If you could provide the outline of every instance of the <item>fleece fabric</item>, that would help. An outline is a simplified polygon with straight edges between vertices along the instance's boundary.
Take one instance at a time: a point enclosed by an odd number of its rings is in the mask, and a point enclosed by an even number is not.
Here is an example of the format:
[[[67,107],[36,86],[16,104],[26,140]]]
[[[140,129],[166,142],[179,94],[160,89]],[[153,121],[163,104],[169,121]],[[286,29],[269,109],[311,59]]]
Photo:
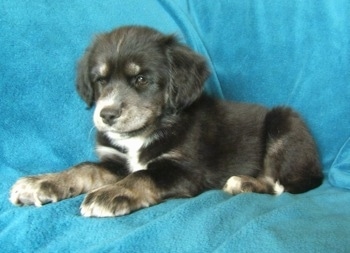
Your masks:
[[[350,34],[350,2],[346,0],[329,1],[325,0],[306,1],[302,0],[279,1],[269,0],[224,0],[220,1],[200,0],[157,1],[119,0],[90,1],[82,0],[0,0],[0,7],[0,192],[0,252],[273,252],[349,252],[350,246]],[[78,211],[84,195],[40,207],[15,207],[8,200],[10,187],[19,177],[60,171],[79,162],[95,160],[92,114],[75,91],[76,63],[94,36],[120,25],[148,25],[166,33],[175,33],[185,43],[208,59],[211,74],[206,84],[206,92],[223,99],[262,104],[267,106],[288,105],[296,109],[306,121],[317,143],[326,179],[321,187],[304,194],[296,195],[285,193],[278,197],[258,194],[244,194],[232,197],[219,190],[212,190],[190,199],[176,199],[118,218],[83,218]]]

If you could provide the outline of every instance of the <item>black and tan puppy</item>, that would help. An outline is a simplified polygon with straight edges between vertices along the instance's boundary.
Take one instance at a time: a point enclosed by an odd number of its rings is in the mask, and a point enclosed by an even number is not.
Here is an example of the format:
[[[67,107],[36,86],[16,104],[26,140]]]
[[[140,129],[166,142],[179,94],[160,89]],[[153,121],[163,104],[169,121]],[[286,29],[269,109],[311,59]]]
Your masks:
[[[277,194],[284,192],[301,193],[319,186],[323,178],[314,142],[305,125],[297,114],[289,108],[279,107],[270,110],[261,106],[220,101],[209,97],[202,93],[203,85],[209,73],[204,59],[176,40],[175,36],[166,36],[150,28],[130,26],[118,29],[98,36],[79,63],[77,83],[78,92],[90,107],[96,104],[93,120],[97,130],[97,139],[96,150],[101,162],[88,162],[80,164],[60,173],[26,177],[17,181],[11,191],[10,201],[15,205],[41,205],[50,202],[54,202],[80,194],[87,193],[81,208],[82,215],[102,217],[123,215],[144,207],[156,204],[168,198],[191,197],[210,189],[222,189],[231,194],[250,192]]]

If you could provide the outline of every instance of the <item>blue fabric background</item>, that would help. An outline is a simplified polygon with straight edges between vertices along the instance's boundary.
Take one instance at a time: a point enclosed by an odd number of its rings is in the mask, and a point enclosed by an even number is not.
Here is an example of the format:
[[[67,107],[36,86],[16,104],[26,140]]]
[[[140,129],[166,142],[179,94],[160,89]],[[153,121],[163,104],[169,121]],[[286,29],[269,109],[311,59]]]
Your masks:
[[[0,0],[0,184],[0,252],[7,252],[266,252],[347,252],[350,247],[350,69],[350,2],[345,0],[292,1],[224,0],[220,1],[198,0],[161,1],[113,0],[98,1],[66,0],[58,1]],[[225,99],[264,104],[270,107],[278,104],[289,105],[297,109],[307,122],[318,144],[326,179],[321,187],[302,195],[283,194],[279,197],[255,194],[248,194],[232,197],[220,191],[210,191],[191,199],[174,199],[124,217],[101,219],[86,219],[78,214],[83,195],[39,208],[31,207],[17,208],[8,203],[8,193],[11,185],[21,176],[58,171],[82,161],[96,159],[94,152],[94,131],[91,117],[92,111],[86,110],[74,87],[76,62],[90,42],[93,35],[126,24],[148,25],[165,32],[178,34],[183,41],[208,59],[212,73],[206,85],[207,92]]]

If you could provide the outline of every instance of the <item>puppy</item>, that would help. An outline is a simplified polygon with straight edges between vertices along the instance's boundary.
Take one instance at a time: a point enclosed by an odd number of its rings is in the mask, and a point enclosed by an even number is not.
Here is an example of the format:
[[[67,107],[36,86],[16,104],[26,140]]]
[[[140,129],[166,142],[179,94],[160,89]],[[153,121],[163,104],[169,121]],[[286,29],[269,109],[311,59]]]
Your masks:
[[[209,189],[221,189],[233,195],[245,192],[265,193],[278,195],[283,192],[303,193],[322,184],[323,177],[314,142],[306,126],[296,112],[287,107],[278,107],[269,109],[256,105],[219,101],[202,93],[204,83],[209,73],[205,60],[180,42],[173,36],[169,36],[147,27],[128,26],[98,36],[82,58],[78,66],[77,89],[80,95],[89,107],[96,105],[93,118],[97,133],[96,150],[101,162],[86,162],[72,167],[60,173],[31,176],[20,179],[12,186],[10,201],[16,205],[40,205],[87,193],[81,207],[81,214],[85,216],[106,217],[123,215],[142,208],[157,204],[169,198],[193,197]]]

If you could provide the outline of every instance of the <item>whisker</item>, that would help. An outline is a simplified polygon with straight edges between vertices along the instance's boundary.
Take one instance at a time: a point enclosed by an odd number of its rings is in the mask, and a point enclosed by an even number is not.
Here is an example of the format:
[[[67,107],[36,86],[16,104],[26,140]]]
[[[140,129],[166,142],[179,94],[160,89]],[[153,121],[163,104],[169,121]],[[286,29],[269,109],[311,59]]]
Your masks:
[[[94,129],[97,127],[93,126],[90,130],[89,132],[88,139],[90,140],[94,131]]]

